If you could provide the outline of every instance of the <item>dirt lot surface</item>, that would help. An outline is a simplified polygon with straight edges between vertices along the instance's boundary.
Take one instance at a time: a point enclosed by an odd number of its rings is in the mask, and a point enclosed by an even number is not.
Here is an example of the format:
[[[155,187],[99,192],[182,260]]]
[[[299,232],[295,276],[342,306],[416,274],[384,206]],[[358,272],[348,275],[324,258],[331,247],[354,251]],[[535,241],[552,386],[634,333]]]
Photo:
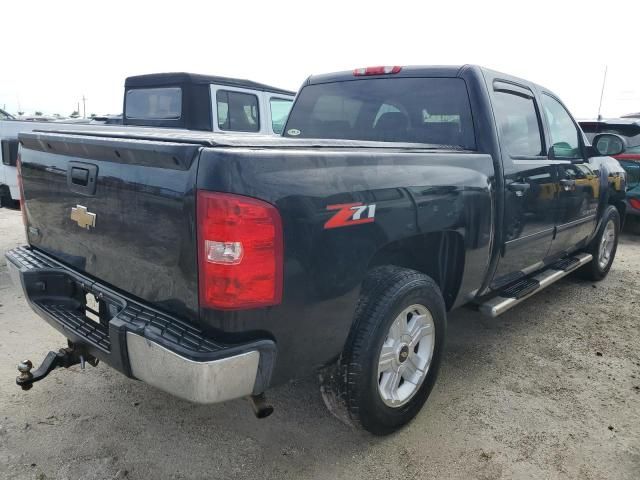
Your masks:
[[[97,368],[58,370],[26,393],[15,387],[16,364],[25,357],[38,364],[46,352],[64,345],[64,338],[37,317],[10,283],[3,256],[0,262],[0,478],[5,479],[242,479],[395,479],[640,479],[640,238],[627,233],[622,239],[614,267],[606,280],[596,285],[569,277],[496,320],[487,320],[467,308],[451,313],[447,352],[439,381],[423,411],[411,425],[389,438],[376,438],[344,426],[325,410],[314,377],[271,390],[270,399],[277,410],[268,420],[256,420],[244,399],[215,406],[197,406],[176,399],[123,376],[102,364]],[[25,241],[19,212],[0,208],[0,253]]]

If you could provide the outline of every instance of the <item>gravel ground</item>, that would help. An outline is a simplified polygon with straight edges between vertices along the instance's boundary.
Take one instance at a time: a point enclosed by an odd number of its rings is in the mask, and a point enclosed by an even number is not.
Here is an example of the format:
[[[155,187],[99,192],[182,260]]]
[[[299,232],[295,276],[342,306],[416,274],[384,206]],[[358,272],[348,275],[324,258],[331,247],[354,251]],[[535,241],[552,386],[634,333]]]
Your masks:
[[[11,479],[225,479],[229,478],[318,479],[414,479],[640,479],[640,296],[640,236],[624,235],[609,278],[596,285],[568,277],[496,320],[485,319],[467,308],[451,313],[447,352],[439,380],[422,413],[405,430],[386,438],[376,438],[344,426],[324,409],[315,379],[309,378],[270,391],[270,399],[277,410],[268,420],[256,420],[244,399],[215,406],[198,406],[181,401],[127,378],[105,366],[58,370],[26,393],[15,387],[16,365],[24,357],[39,363],[47,351],[64,345],[64,338],[38,318],[10,284],[3,256],[0,260],[0,477]],[[18,212],[0,208],[0,253],[23,242],[23,226]]]

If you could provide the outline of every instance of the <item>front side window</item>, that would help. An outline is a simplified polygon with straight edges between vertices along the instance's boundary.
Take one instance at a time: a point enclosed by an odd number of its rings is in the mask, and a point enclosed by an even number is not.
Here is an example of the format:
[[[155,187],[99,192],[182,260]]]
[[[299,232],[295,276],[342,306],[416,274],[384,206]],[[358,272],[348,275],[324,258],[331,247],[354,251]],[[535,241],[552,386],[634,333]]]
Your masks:
[[[221,130],[247,132],[258,132],[260,129],[258,99],[256,95],[233,91],[218,90],[216,94],[218,125]]]
[[[270,104],[272,127],[274,133],[279,134],[283,132],[289,112],[294,101],[286,99],[274,97],[270,99]]]
[[[464,80],[457,78],[371,78],[308,85],[301,90],[288,120],[285,135],[305,138],[342,139],[417,143],[475,150],[475,138],[469,98]]]
[[[542,98],[542,105],[544,109],[548,124],[551,138],[551,146],[554,158],[561,159],[574,159],[581,158],[581,149],[579,139],[579,132],[571,117],[564,107],[555,99],[543,93]]]
[[[503,146],[510,156],[540,156],[542,152],[542,144],[538,118],[533,98],[526,96],[500,91],[494,93],[494,104],[496,119]]]
[[[182,89],[178,87],[170,87],[168,88],[154,88],[132,89],[126,92],[126,99],[125,114],[127,119],[156,120],[176,120],[181,118],[182,102]]]

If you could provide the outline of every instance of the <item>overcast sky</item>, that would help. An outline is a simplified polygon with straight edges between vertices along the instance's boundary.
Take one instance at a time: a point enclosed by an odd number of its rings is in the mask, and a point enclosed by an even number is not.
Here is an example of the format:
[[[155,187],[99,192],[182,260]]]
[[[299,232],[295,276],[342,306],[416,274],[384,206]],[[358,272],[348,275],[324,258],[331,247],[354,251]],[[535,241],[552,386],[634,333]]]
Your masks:
[[[128,76],[153,72],[182,71],[245,78],[295,90],[308,75],[371,65],[450,64],[476,63],[535,81],[555,91],[578,118],[594,117],[597,113],[604,68],[608,64],[608,75],[602,108],[603,115],[611,116],[640,111],[639,0],[580,1],[538,0],[529,2],[488,0],[386,1],[282,1],[144,2],[139,0],[99,2],[58,0],[53,2],[3,1],[0,11],[2,29],[0,55],[0,107],[15,111],[70,114],[84,95],[87,99],[87,114],[121,113],[124,78]]]

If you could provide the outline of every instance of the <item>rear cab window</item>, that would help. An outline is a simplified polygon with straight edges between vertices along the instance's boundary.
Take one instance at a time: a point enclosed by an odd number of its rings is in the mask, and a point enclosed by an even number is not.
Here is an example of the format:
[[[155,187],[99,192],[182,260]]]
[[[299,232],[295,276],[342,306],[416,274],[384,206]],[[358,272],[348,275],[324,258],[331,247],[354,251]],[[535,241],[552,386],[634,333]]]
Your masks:
[[[125,111],[125,115],[127,119],[141,120],[173,120],[180,119],[182,114],[182,89],[179,87],[167,87],[165,88],[137,88],[128,90],[126,94]]]
[[[256,95],[242,92],[226,90],[217,90],[216,95],[217,123],[219,128],[225,131],[256,132],[260,131],[259,101]]]
[[[406,78],[376,78],[308,85],[302,89],[287,122],[285,136],[304,138],[325,138],[418,143],[475,150],[476,146],[469,98],[464,80],[457,78]]]
[[[272,129],[274,133],[279,134],[283,132],[293,101],[290,99],[286,99],[278,97],[271,97],[269,101],[271,116]]]

